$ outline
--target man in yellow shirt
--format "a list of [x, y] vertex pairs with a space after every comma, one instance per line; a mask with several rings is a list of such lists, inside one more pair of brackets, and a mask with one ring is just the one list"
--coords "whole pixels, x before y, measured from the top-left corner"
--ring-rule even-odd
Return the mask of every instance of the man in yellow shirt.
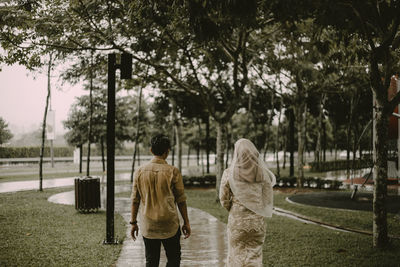
[[181, 254], [180, 238], [181, 232], [177, 209], [177, 205], [183, 220], [182, 231], [185, 239], [189, 237], [191, 233], [186, 203], [186, 197], [184, 193], [184, 187], [181, 173], [177, 168], [168, 164], [165, 160], [168, 156], [171, 147], [169, 139], [164, 135], [158, 134], [151, 139], [151, 151], [154, 156], [150, 162], [140, 168], [135, 172], [132, 192], [131, 233], [133, 240], [136, 240], [139, 229], [137, 219], [138, 211], [140, 215], [139, 220], [140, 224], [145, 246], [146, 267], [155, 267], [159, 265], [160, 255], [160, 248], [162, 243], [166, 253], [168, 263], [166, 267], [176, 267], [180, 266]]

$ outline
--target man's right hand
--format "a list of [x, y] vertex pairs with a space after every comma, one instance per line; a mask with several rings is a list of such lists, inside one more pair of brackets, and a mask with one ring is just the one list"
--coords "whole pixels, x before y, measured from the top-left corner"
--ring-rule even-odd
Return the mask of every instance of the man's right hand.
[[138, 234], [139, 228], [137, 224], [133, 224], [131, 230], [131, 235], [133, 240], [135, 241], [137, 236], [138, 236]]
[[184, 239], [188, 239], [186, 238], [190, 237], [191, 233], [191, 229], [190, 224], [184, 224], [182, 227], [182, 231], [184, 235]]

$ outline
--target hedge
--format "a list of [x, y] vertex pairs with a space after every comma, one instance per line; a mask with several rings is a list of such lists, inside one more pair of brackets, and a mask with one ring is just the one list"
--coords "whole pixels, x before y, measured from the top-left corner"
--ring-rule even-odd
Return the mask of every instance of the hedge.
[[203, 176], [183, 176], [183, 182], [185, 186], [199, 186], [203, 187], [214, 186], [216, 185], [216, 175], [212, 174], [207, 174]]
[[[324, 179], [317, 177], [304, 177], [303, 186], [305, 188], [329, 189], [335, 190], [339, 189], [342, 185], [342, 181]], [[277, 179], [275, 187], [296, 187], [297, 185], [297, 181], [296, 177], [277, 177]]]
[[[335, 180], [329, 180], [316, 177], [305, 177], [304, 180], [303, 187], [308, 188], [328, 189], [337, 190], [342, 186], [342, 182]], [[213, 174], [208, 174], [203, 176], [183, 176], [183, 181], [185, 186], [204, 187], [211, 187], [216, 185], [216, 176]], [[277, 177], [277, 181], [275, 187], [297, 187], [297, 182], [296, 177]]]

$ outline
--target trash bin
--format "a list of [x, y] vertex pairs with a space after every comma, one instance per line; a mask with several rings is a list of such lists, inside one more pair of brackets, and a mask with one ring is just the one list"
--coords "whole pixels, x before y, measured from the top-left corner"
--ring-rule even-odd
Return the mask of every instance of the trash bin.
[[81, 212], [86, 213], [93, 212], [97, 212], [100, 207], [101, 207], [100, 202], [100, 177], [92, 177], [88, 176], [88, 177], [79, 178], [75, 178], [75, 209]]

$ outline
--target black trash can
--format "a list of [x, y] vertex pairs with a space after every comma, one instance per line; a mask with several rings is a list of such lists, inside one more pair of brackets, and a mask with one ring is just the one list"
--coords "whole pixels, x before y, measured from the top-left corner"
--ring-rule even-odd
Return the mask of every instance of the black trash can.
[[88, 176], [88, 177], [79, 178], [75, 178], [75, 208], [80, 212], [86, 213], [93, 212], [97, 212], [100, 207], [101, 207], [100, 202], [100, 177], [92, 177]]

